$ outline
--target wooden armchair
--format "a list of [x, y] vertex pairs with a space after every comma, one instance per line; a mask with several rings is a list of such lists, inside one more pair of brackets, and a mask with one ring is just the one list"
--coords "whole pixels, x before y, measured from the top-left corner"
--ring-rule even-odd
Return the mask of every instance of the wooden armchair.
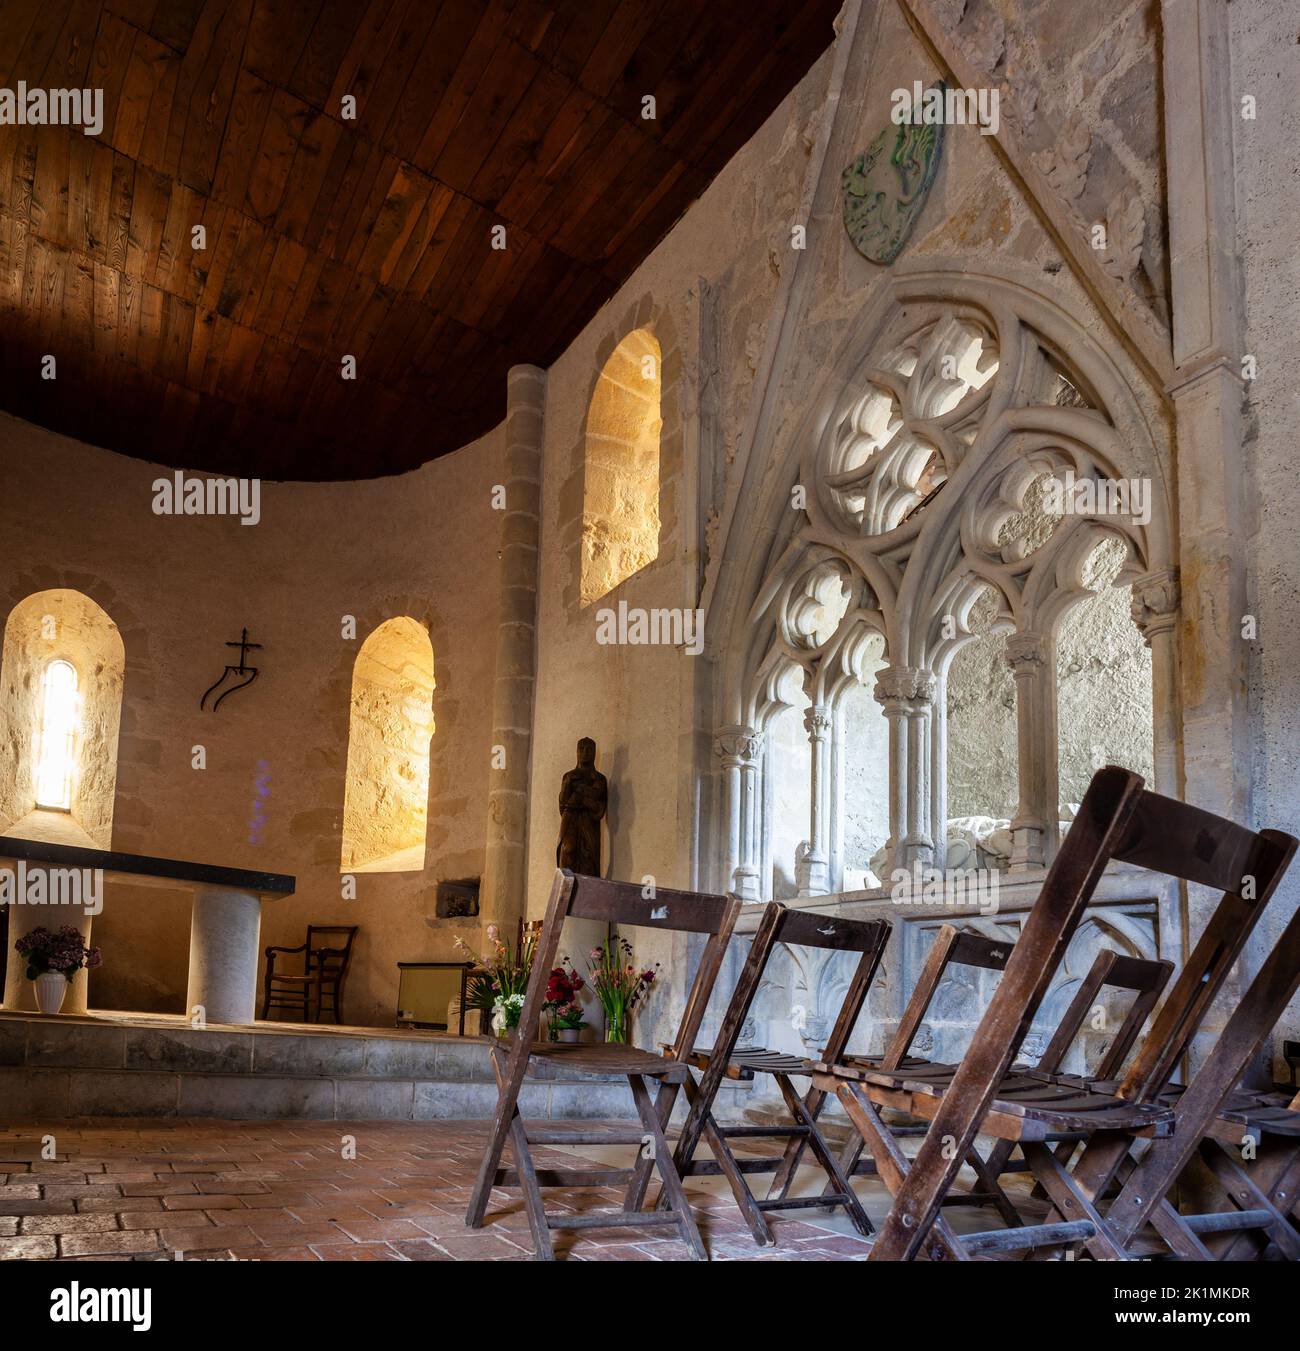
[[[266, 1021], [272, 1008], [292, 1009], [300, 1013], [304, 1022], [319, 1022], [327, 1003], [336, 1024], [343, 1024], [343, 992], [354, 942], [359, 926], [326, 926], [310, 925], [305, 943], [296, 947], [267, 946], [263, 1005], [260, 1017]], [[304, 974], [292, 974], [276, 971], [278, 956], [304, 953]]]

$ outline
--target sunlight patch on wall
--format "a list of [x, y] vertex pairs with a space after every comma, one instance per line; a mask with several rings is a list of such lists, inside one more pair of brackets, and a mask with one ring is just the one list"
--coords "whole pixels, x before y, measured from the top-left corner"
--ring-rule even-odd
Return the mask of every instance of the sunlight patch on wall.
[[404, 616], [387, 620], [368, 637], [357, 656], [353, 672], [341, 866], [343, 872], [401, 872], [423, 870], [429, 784], [429, 748], [434, 729], [432, 696], [435, 685], [433, 648], [426, 629], [414, 619]]

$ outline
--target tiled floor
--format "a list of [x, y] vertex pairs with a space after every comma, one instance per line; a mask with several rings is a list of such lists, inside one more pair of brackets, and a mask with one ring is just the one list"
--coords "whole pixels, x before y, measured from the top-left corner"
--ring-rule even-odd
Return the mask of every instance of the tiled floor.
[[[0, 1121], [0, 1259], [164, 1260], [182, 1252], [185, 1259], [418, 1261], [524, 1259], [532, 1253], [518, 1192], [496, 1192], [487, 1228], [467, 1231], [462, 1216], [488, 1127], [482, 1122], [387, 1123], [101, 1120], [38, 1125]], [[690, 1181], [702, 1233], [714, 1259], [827, 1260], [863, 1257], [867, 1248], [842, 1217], [814, 1211], [774, 1221], [777, 1247], [758, 1250], [718, 1179]], [[671, 1260], [686, 1255], [683, 1245], [660, 1230], [611, 1230], [555, 1235], [557, 1255], [578, 1260]], [[586, 1211], [619, 1204], [617, 1191], [548, 1192], [548, 1208]], [[568, 1146], [550, 1152], [572, 1167], [571, 1155], [626, 1164], [627, 1147]], [[881, 1184], [866, 1178], [858, 1183], [875, 1218], [888, 1206]]]

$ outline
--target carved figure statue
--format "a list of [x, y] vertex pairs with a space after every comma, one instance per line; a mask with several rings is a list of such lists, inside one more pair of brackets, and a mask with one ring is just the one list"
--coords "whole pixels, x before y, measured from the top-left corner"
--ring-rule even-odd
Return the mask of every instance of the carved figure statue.
[[564, 775], [559, 798], [561, 821], [556, 864], [582, 875], [601, 876], [601, 822], [607, 811], [608, 781], [595, 767], [596, 744], [592, 739], [583, 737], [577, 744], [577, 765]]

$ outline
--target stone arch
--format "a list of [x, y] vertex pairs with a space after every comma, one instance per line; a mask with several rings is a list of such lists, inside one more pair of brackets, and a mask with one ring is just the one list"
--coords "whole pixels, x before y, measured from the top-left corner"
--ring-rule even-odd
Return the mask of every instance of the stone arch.
[[[32, 592], [12, 607], [6, 620], [0, 668], [0, 760], [0, 832], [31, 837], [55, 836], [63, 842], [110, 849], [118, 768], [118, 748], [126, 665], [124, 642], [116, 624], [104, 608], [81, 590], [61, 587]], [[66, 777], [69, 789], [66, 804], [38, 800], [39, 765], [51, 748], [42, 745], [43, 691], [47, 674], [54, 663], [66, 663], [74, 673], [75, 696], [68, 713]]]
[[[677, 534], [684, 448], [681, 409], [681, 356], [672, 315], [647, 295], [629, 307], [609, 329], [597, 347], [580, 432], [570, 451], [570, 468], [562, 492], [561, 541], [570, 564], [564, 599], [571, 611], [590, 604], [633, 578], [652, 574], [660, 560], [666, 559]], [[658, 356], [658, 418], [656, 452], [650, 453], [648, 399], [621, 395], [642, 393], [641, 358]], [[634, 470], [638, 464], [645, 467], [656, 458], [653, 492], [648, 471], [642, 479]], [[639, 526], [630, 507], [648, 500], [654, 503], [653, 511], [640, 513]], [[637, 435], [627, 435], [629, 420], [645, 432], [639, 452]]]
[[402, 872], [423, 870], [427, 833], [430, 745], [435, 729], [432, 699], [435, 686], [433, 645], [426, 626], [407, 614], [386, 620], [370, 633], [355, 657], [350, 694], [348, 750], [344, 800], [341, 863], [342, 872]]
[[[924, 261], [884, 280], [831, 364], [794, 435], [767, 460], [752, 456], [730, 498], [748, 509], [730, 517], [706, 590], [708, 651], [716, 659], [715, 726], [727, 745], [741, 746], [756, 730], [747, 720], [756, 665], [766, 658], [754, 631], [756, 612], [811, 555], [827, 549], [846, 557], [874, 596], [890, 665], [880, 673], [875, 694], [891, 721], [891, 855], [899, 862], [931, 859], [941, 847], [946, 815], [943, 680], [954, 652], [967, 635], [941, 632], [939, 621], [957, 599], [960, 620], [968, 619], [971, 593], [990, 585], [1000, 598], [997, 628], [1009, 632], [1006, 655], [1016, 680], [1021, 776], [1014, 866], [1035, 867], [1056, 847], [1054, 708], [1051, 642], [1062, 593], [1087, 591], [1073, 574], [1088, 533], [1078, 521], [1023, 546], [1005, 535], [1043, 474], [1143, 479], [1150, 487], [1151, 519], [1127, 531], [1121, 580], [1134, 588], [1133, 617], [1153, 651], [1154, 687], [1170, 692], [1177, 593], [1167, 431], [1137, 372], [1097, 342], [1095, 316], [1076, 319], [1042, 279], [1013, 264], [983, 277]], [[757, 815], [756, 805], [726, 801], [756, 778], [720, 744], [726, 779], [722, 818], [732, 829], [721, 880], [754, 899], [751, 843], [734, 832]], [[1167, 693], [1156, 701], [1156, 788], [1177, 792], [1177, 711]], [[792, 524], [790, 484], [808, 484], [806, 508]]]

